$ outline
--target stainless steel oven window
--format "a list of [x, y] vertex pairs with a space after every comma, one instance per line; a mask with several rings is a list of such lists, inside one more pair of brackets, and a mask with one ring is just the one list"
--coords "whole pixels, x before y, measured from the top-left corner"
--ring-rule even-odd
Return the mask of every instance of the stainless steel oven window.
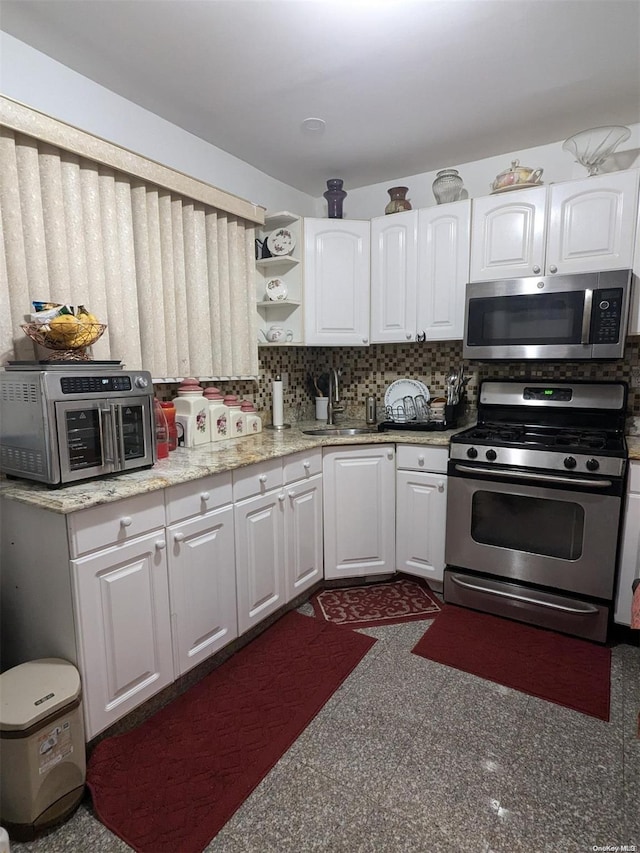
[[122, 436], [125, 461], [144, 458], [149, 452], [146, 440], [146, 433], [145, 426], [148, 421], [147, 407], [143, 404], [137, 405], [124, 404], [120, 405], [122, 410]]
[[473, 493], [471, 515], [471, 537], [478, 543], [533, 554], [573, 561], [580, 559], [583, 549], [585, 517], [584, 508], [577, 503], [515, 494], [505, 494], [480, 490]]
[[69, 470], [73, 472], [87, 468], [103, 467], [104, 461], [100, 425], [100, 415], [97, 409], [92, 407], [76, 408], [64, 412], [65, 425], [64, 432], [68, 456]]

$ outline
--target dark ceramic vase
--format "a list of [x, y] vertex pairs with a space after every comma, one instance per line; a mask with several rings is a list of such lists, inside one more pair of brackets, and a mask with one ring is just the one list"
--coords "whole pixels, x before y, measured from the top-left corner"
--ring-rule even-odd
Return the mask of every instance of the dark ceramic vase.
[[412, 209], [411, 203], [406, 198], [406, 193], [408, 192], [408, 188], [399, 186], [388, 189], [390, 199], [385, 208], [385, 214], [390, 214], [410, 210]]
[[328, 218], [342, 218], [343, 214], [343, 202], [348, 193], [342, 189], [343, 183], [343, 179], [328, 179], [327, 184], [328, 189], [322, 194], [327, 201], [328, 207]]

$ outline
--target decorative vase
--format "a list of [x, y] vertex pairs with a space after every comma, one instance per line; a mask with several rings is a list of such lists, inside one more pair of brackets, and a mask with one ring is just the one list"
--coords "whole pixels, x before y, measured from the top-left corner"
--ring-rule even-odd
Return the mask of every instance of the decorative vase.
[[393, 187], [387, 190], [390, 196], [390, 200], [385, 207], [385, 214], [391, 214], [412, 209], [411, 203], [406, 199], [407, 187]]
[[445, 169], [437, 172], [436, 177], [432, 185], [432, 190], [438, 204], [447, 203], [457, 201], [461, 198], [463, 190], [463, 181], [456, 169]]
[[343, 218], [343, 202], [348, 193], [342, 189], [343, 183], [343, 179], [330, 179], [326, 181], [328, 189], [323, 193], [324, 197], [327, 201], [328, 207], [328, 218]]

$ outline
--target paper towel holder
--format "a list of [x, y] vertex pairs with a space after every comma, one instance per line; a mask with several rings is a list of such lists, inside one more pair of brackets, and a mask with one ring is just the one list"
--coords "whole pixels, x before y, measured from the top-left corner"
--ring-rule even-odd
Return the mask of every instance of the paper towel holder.
[[[273, 423], [268, 425], [264, 428], [279, 431], [291, 428], [291, 424], [284, 423], [280, 425], [274, 425]], [[281, 378], [280, 374], [277, 374], [276, 379], [277, 382], [281, 382]]]

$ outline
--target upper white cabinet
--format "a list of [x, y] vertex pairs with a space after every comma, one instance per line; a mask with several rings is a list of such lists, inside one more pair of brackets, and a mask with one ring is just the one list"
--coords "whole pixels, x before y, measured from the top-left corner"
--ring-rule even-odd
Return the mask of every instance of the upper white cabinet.
[[372, 246], [371, 293], [371, 341], [380, 343], [431, 340], [461, 339], [463, 335], [464, 315], [464, 289], [469, 276], [470, 220], [471, 202], [470, 200], [375, 218], [371, 224]]
[[[256, 301], [258, 316], [258, 344], [266, 346], [279, 346], [303, 343], [304, 326], [303, 321], [302, 296], [303, 290], [301, 261], [303, 249], [302, 222], [300, 217], [285, 211], [267, 215], [263, 229], [259, 233], [259, 239], [266, 242], [270, 235], [281, 229], [288, 231], [293, 239], [293, 248], [289, 253], [256, 259]], [[280, 329], [280, 336], [275, 340], [269, 340], [267, 336], [274, 327]], [[268, 336], [275, 336], [273, 332]]]
[[418, 254], [418, 211], [408, 211], [371, 219], [371, 343], [388, 343], [416, 340], [416, 313]]
[[633, 260], [634, 237], [638, 203], [638, 170], [631, 170], [476, 199], [473, 203], [470, 280], [477, 281], [538, 275], [548, 275], [631, 268]]
[[304, 219], [304, 267], [305, 341], [306, 345], [367, 345], [369, 341], [370, 234], [370, 223], [366, 221], [334, 219]]
[[547, 189], [542, 187], [474, 199], [471, 232], [470, 281], [481, 281], [499, 278], [516, 278], [542, 273], [544, 265], [544, 242], [546, 199]]
[[419, 210], [418, 223], [417, 335], [426, 340], [458, 340], [463, 338], [465, 289], [469, 276], [471, 213], [471, 200], [465, 200]]

